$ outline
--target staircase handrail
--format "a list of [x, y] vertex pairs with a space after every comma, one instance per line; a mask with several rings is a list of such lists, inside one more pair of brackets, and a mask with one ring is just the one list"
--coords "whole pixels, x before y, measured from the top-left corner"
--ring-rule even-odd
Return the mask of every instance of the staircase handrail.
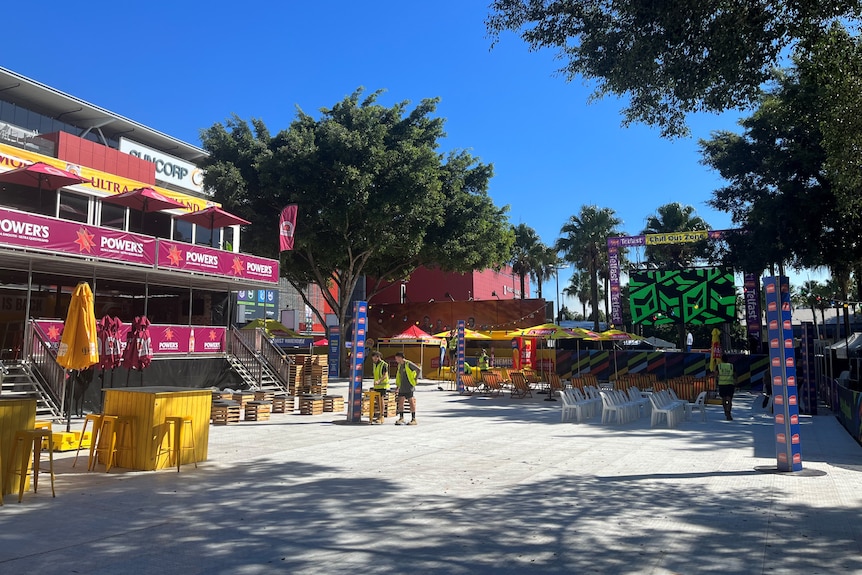
[[283, 349], [276, 345], [268, 334], [262, 328], [258, 328], [254, 331], [260, 331], [258, 337], [261, 356], [282, 385], [288, 389], [296, 368], [294, 358], [286, 354]]
[[254, 378], [259, 386], [261, 385], [263, 370], [262, 360], [259, 353], [255, 351], [254, 344], [255, 334], [249, 330], [240, 330], [232, 326], [228, 343], [228, 352], [236, 358]]
[[54, 401], [63, 402], [66, 377], [65, 370], [56, 360], [57, 353], [50, 340], [37, 323], [32, 319], [28, 322], [29, 328], [30, 345], [28, 351], [29, 357], [25, 358], [35, 369], [29, 370], [50, 395]]

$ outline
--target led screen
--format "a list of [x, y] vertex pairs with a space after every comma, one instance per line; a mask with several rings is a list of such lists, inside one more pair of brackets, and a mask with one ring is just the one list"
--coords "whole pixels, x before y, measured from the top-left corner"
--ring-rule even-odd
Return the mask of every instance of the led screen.
[[693, 325], [715, 324], [736, 321], [736, 292], [733, 273], [729, 269], [715, 268], [690, 269], [662, 271], [654, 270], [629, 273], [629, 300], [633, 322], [648, 325], [660, 325], [680, 322]]

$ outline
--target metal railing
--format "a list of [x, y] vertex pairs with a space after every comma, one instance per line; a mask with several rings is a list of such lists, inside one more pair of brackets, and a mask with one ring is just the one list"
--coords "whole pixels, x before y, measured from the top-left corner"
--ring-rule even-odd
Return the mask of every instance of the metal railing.
[[228, 345], [228, 352], [236, 358], [257, 383], [259, 385], [261, 384], [263, 373], [262, 361], [259, 355], [255, 350], [255, 334], [250, 330], [240, 330], [234, 327], [230, 331], [230, 336], [227, 341]]
[[24, 336], [29, 338], [30, 345], [28, 351], [29, 357], [24, 359], [29, 362], [32, 368], [30, 371], [53, 398], [62, 405], [64, 400], [65, 382], [65, 369], [57, 363], [56, 358], [57, 352], [50, 340], [34, 320], [30, 320], [27, 327], [28, 333]]
[[287, 388], [292, 380], [292, 375], [295, 374], [296, 366], [293, 357], [286, 354], [281, 348], [274, 344], [270, 338], [264, 332], [264, 330], [258, 328], [254, 331], [260, 331], [259, 338], [259, 348], [262, 358], [266, 363], [270, 370], [274, 372], [282, 384]]

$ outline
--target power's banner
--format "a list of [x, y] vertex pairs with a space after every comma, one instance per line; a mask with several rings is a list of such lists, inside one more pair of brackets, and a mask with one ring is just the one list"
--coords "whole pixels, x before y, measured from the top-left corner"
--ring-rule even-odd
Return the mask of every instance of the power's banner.
[[367, 325], [367, 303], [363, 301], [355, 301], [353, 312], [353, 329], [351, 365], [350, 364], [351, 382], [349, 390], [347, 421], [357, 423], [361, 421], [362, 388], [365, 353], [365, 344]]
[[789, 282], [786, 276], [764, 277], [764, 289], [766, 300], [767, 331], [769, 344], [770, 370], [774, 407], [774, 429], [778, 471], [802, 471], [800, 430], [798, 405], [799, 401], [794, 353]]
[[464, 372], [465, 354], [465, 320], [457, 320], [457, 349], [456, 372], [456, 386], [459, 394], [465, 392], [462, 376]]

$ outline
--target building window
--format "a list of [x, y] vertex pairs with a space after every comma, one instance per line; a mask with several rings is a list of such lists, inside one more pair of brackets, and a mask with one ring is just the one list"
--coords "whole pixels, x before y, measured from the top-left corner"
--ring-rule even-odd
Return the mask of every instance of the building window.
[[59, 217], [62, 219], [85, 223], [89, 223], [89, 197], [71, 192], [60, 191]]
[[11, 184], [0, 184], [0, 205], [10, 208], [41, 215], [54, 216], [56, 212], [56, 192], [43, 190], [40, 195], [39, 189]]
[[177, 241], [190, 243], [192, 239], [192, 224], [186, 221], [175, 219], [175, 226], [173, 235], [173, 239]]
[[125, 230], [125, 216], [126, 208], [115, 204], [100, 202], [101, 209], [100, 218], [100, 225], [121, 230]]

